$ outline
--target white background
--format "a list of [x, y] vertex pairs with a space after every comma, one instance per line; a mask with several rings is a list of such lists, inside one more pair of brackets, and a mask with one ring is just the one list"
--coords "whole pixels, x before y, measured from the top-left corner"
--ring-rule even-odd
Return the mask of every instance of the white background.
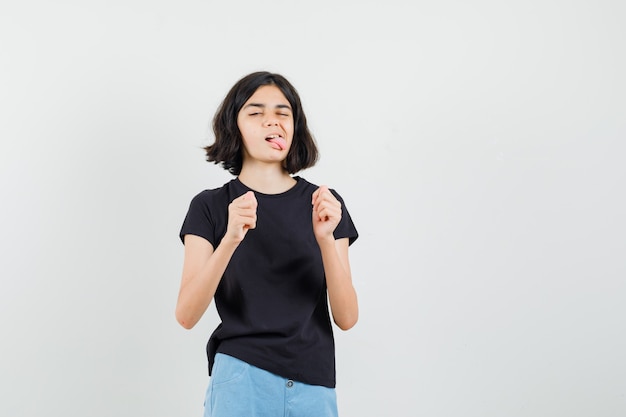
[[0, 8], [0, 416], [38, 416], [200, 416], [207, 377], [204, 345], [219, 320], [212, 308], [191, 332], [180, 328], [173, 315], [184, 251], [177, 235], [191, 198], [202, 189], [220, 186], [231, 178], [223, 169], [205, 162], [202, 147], [211, 142], [210, 119], [229, 88], [244, 74], [265, 69], [285, 75], [299, 91], [322, 156], [318, 166], [300, 174], [310, 181], [331, 185], [342, 194], [362, 237], [350, 249], [354, 279], [360, 299], [361, 321], [349, 332], [336, 331], [339, 405], [341, 416], [626, 416], [626, 221], [624, 153], [626, 149], [626, 5], [619, 1], [315, 1], [2, 1]]

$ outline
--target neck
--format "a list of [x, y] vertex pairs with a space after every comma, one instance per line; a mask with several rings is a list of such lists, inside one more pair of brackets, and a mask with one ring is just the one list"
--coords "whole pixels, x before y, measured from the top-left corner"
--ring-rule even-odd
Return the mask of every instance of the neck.
[[288, 172], [281, 167], [277, 165], [266, 167], [250, 164], [244, 164], [238, 177], [240, 181], [248, 187], [263, 194], [277, 194], [285, 192], [295, 185], [296, 180], [290, 176]]

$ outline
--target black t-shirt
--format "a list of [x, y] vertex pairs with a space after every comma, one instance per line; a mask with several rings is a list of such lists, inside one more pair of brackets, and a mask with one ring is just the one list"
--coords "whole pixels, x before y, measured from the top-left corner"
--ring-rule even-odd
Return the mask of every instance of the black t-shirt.
[[[207, 345], [210, 375], [216, 352], [221, 352], [238, 358], [275, 374], [310, 384], [335, 387], [335, 366], [334, 341], [327, 299], [326, 283], [320, 250], [313, 233], [311, 196], [318, 187], [299, 177], [294, 177], [298, 182], [288, 191], [278, 194], [265, 194], [254, 191], [258, 203], [256, 228], [249, 231], [234, 253], [215, 293], [215, 304], [222, 322], [212, 334]], [[181, 240], [188, 233], [206, 238], [215, 249], [226, 232], [229, 202], [251, 190], [235, 178], [218, 189], [206, 190], [193, 197], [180, 233]], [[342, 204], [342, 218], [334, 233], [335, 239], [348, 238], [350, 244], [357, 239], [358, 234], [342, 199], [335, 191], [331, 190]]]

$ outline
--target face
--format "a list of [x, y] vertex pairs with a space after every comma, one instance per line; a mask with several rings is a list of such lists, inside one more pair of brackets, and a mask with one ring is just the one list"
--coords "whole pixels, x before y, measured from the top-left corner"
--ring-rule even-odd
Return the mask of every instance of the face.
[[258, 88], [242, 107], [238, 114], [237, 123], [243, 139], [244, 150], [243, 155], [243, 162], [254, 160], [271, 163], [281, 163], [287, 156], [293, 139], [294, 127], [292, 108], [289, 102], [279, 88], [273, 85], [266, 85]]

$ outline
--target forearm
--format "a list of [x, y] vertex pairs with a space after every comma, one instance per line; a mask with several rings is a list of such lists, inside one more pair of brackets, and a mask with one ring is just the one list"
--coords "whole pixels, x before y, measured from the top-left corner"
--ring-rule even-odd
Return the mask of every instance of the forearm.
[[[337, 242], [333, 238], [318, 243], [321, 251], [325, 274], [331, 311], [335, 322], [342, 330], [347, 330], [354, 326], [358, 319], [358, 302], [356, 292], [352, 283], [350, 268], [347, 259], [347, 242]], [[346, 250], [345, 261], [340, 254], [342, 250]], [[340, 246], [345, 244], [345, 249]]]
[[176, 310], [176, 317], [179, 323], [186, 329], [191, 329], [200, 319], [210, 304], [214, 296], [220, 281], [238, 244], [223, 241], [215, 250], [213, 253], [195, 273], [190, 273], [181, 287], [178, 298]]

